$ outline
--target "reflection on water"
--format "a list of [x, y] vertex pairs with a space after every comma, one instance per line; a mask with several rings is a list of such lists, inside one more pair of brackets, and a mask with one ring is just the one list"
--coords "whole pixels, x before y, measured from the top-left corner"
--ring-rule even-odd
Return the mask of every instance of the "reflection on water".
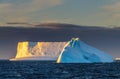
[[62, 78], [67, 79], [120, 79], [120, 62], [108, 63], [102, 63], [86, 64], [82, 64], [78, 63], [74, 64], [56, 64], [55, 62], [49, 61], [0, 61], [0, 79], [64, 79]]

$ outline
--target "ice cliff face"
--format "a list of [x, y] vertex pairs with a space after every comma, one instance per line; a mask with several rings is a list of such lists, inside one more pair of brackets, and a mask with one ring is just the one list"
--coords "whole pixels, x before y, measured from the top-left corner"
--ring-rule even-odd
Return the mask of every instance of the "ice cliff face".
[[28, 52], [28, 50], [29, 46], [28, 48], [29, 44], [28, 42], [19, 42], [18, 44], [16, 57], [15, 58], [25, 57], [32, 56], [32, 54]]
[[[66, 43], [67, 42], [19, 42], [18, 44], [16, 58], [15, 56], [16, 61], [17, 59], [21, 59], [32, 58], [33, 56], [34, 60], [36, 58], [42, 58], [45, 60], [45, 59], [49, 58], [53, 58], [56, 57], [57, 58], [62, 50], [64, 46]], [[47, 58], [43, 58], [44, 57], [48, 57]]]
[[109, 55], [91, 46], [90, 46], [79, 40], [79, 38], [73, 38], [71, 41], [66, 44], [63, 50], [59, 56], [57, 60], [57, 63], [86, 63], [101, 62], [113, 62], [113, 60], [112, 56]]

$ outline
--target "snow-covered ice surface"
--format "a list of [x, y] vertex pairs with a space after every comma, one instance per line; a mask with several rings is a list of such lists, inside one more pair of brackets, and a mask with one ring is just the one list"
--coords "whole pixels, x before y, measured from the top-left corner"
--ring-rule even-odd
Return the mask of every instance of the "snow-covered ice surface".
[[80, 40], [78, 39], [80, 38], [72, 38], [72, 40], [68, 42], [65, 46], [63, 50], [59, 56], [57, 60], [57, 63], [87, 63], [102, 62], [113, 62], [113, 60], [112, 56], [108, 55], [110, 54], [104, 53], [104, 52], [97, 49], [91, 46], [86, 44]]

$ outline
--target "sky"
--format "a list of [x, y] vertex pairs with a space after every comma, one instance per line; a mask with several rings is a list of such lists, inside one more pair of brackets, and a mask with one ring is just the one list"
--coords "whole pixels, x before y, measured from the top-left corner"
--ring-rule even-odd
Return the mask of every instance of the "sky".
[[[120, 29], [103, 29], [101, 31], [99, 27], [96, 31], [94, 27], [89, 27], [94, 29], [91, 30], [87, 27], [91, 26], [112, 27], [120, 27], [120, 0], [0, 0], [0, 59], [8, 59], [15, 56], [17, 47], [17, 43], [20, 41], [45, 41], [47, 38], [47, 42], [52, 40], [56, 41], [67, 41], [62, 39], [66, 39], [69, 40], [73, 37], [78, 37], [89, 44], [109, 53], [115, 57], [120, 57], [119, 51], [120, 43], [119, 45], [120, 35]], [[4, 28], [3, 26], [7, 25], [5, 24], [8, 23], [16, 23], [31, 24], [50, 23], [62, 23], [73, 24], [78, 25], [87, 26], [86, 30], [83, 30], [80, 28], [76, 30], [71, 28], [65, 30], [63, 29], [54, 29], [50, 30], [50, 28], [47, 28], [43, 30], [43, 28], [38, 28], [34, 30], [30, 28], [24, 28], [19, 29], [15, 28]], [[57, 28], [63, 28], [58, 26], [57, 26]], [[24, 26], [26, 27], [30, 27], [30, 25], [28, 26]], [[68, 26], [70, 25], [66, 25], [64, 26]]]
[[35, 23], [55, 23], [67, 23], [80, 25], [93, 26], [109, 26], [107, 27], [114, 26], [120, 26], [120, 6], [120, 0], [0, 0], [0, 25], [3, 25], [8, 22], [21, 22], [34, 24]]

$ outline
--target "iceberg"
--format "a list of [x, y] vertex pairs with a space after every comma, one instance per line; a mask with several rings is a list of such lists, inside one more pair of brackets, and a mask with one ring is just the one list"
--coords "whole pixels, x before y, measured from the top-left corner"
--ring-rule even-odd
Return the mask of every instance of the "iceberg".
[[88, 45], [80, 40], [78, 39], [80, 38], [72, 38], [72, 40], [67, 43], [59, 56], [57, 60], [57, 63], [93, 63], [97, 62], [95, 63], [100, 62], [113, 62], [114, 61], [112, 56], [102, 51], [98, 50], [98, 49], [93, 47], [89, 45]]
[[57, 58], [61, 52], [63, 48], [66, 43], [67, 42], [32, 42], [24, 41], [22, 42], [18, 42], [17, 51], [15, 58], [9, 59], [12, 60], [57, 60]]

